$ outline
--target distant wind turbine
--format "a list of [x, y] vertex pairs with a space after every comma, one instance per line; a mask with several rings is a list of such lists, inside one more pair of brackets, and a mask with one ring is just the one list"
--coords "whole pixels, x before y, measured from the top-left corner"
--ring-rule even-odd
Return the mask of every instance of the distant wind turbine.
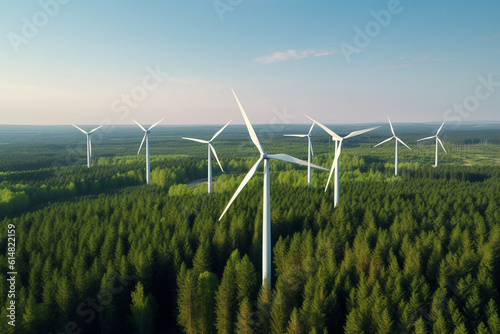
[[389, 116], [388, 118], [390, 126], [393, 136], [389, 138], [374, 146], [375, 147], [379, 146], [380, 145], [393, 139], [395, 139], [395, 176], [399, 175], [398, 174], [398, 141], [411, 150], [412, 149], [408, 146], [400, 139], [396, 136], [391, 122]]
[[212, 145], [213, 140], [232, 122], [230, 121], [225, 125], [215, 134], [213, 136], [209, 141], [198, 139], [185, 137], [181, 137], [184, 139], [201, 143], [206, 144], [208, 144], [208, 193], [212, 193], [212, 172], [211, 153], [213, 152], [214, 155], [217, 161], [222, 172], [224, 172], [224, 171], [220, 163], [219, 159], [213, 146]]
[[339, 136], [334, 132], [322, 124], [317, 121], [306, 115], [304, 115], [311, 120], [316, 123], [331, 136], [333, 141], [335, 141], [335, 155], [329, 177], [325, 189], [325, 193], [327, 189], [333, 172], [335, 170], [334, 196], [334, 207], [338, 206], [339, 200], [339, 159], [342, 147], [343, 140], [356, 136], [360, 135], [378, 128], [379, 127], [375, 127], [371, 128], [362, 130], [354, 131], [344, 137]]
[[[263, 149], [253, 128], [248, 118], [233, 89], [233, 94], [236, 100], [245, 122], [248, 131], [252, 141], [259, 151], [261, 156], [247, 174], [230, 200], [219, 219], [220, 221], [238, 195], [255, 173], [260, 164], [264, 161], [264, 175], [263, 198], [263, 244], [262, 279], [264, 285], [265, 279], [271, 280], [271, 232], [270, 209], [270, 192], [269, 169], [269, 160], [273, 159], [297, 164], [306, 166], [309, 164], [304, 161], [285, 154], [266, 154]], [[328, 170], [326, 168], [311, 164], [312, 167], [324, 170]]]
[[149, 186], [150, 182], [150, 161], [149, 146], [149, 142], [148, 138], [149, 136], [149, 132], [157, 125], [162, 121], [165, 119], [163, 117], [161, 120], [154, 124], [150, 126], [150, 128], [146, 130], [142, 125], [137, 122], [137, 121], [133, 120], [145, 133], [142, 141], [137, 154], [138, 155], [144, 143], [144, 140], [146, 143], [146, 182]]
[[436, 139], [435, 156], [435, 163], [434, 167], [437, 167], [438, 165], [438, 143], [440, 144], [443, 149], [445, 153], [447, 153], [442, 142], [441, 141], [438, 136], [439, 133], [443, 127], [445, 123], [445, 121], [444, 121], [441, 126], [438, 130], [436, 134], [436, 135], [424, 138], [423, 138], [416, 141], [421, 141], [435, 138]]
[[308, 134], [287, 134], [283, 136], [296, 137], [302, 138], [307, 137], [308, 139], [308, 176], [307, 181], [308, 179], [308, 187], [310, 187], [311, 183], [311, 160], [313, 155], [313, 150], [311, 140], [311, 133], [315, 124], [316, 123], [313, 123], [309, 130]]
[[101, 125], [98, 127], [88, 132], [85, 131], [79, 127], [74, 124], [72, 124], [73, 126], [85, 134], [86, 134], [87, 138], [87, 165], [89, 169], [91, 166], [92, 149], [91, 146], [91, 136], [93, 132], [94, 132], [103, 126], [104, 125]]

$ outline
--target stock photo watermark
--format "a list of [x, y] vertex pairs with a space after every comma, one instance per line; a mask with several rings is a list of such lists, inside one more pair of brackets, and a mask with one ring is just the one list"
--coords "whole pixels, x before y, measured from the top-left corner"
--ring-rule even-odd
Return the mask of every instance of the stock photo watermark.
[[352, 57], [354, 54], [358, 54], [365, 50], [370, 44], [372, 40], [381, 34], [383, 28], [387, 28], [391, 24], [393, 17], [402, 13], [404, 9], [399, 0], [390, 0], [387, 4], [387, 8], [377, 11], [371, 11], [370, 14], [373, 19], [367, 22], [362, 29], [357, 26], [354, 27], [355, 34], [352, 43], [342, 42], [339, 46], [348, 64], [352, 63]]
[[36, 12], [29, 18], [25, 16], [21, 18], [22, 25], [19, 33], [13, 32], [8, 32], [7, 37], [15, 54], [19, 53], [21, 45], [26, 45], [37, 36], [38, 36], [39, 32], [49, 24], [50, 20], [57, 16], [63, 6], [68, 4], [71, 0], [40, 0], [38, 3], [40, 10]]
[[120, 98], [114, 100], [111, 104], [111, 109], [113, 113], [120, 114], [120, 119], [124, 120], [128, 118], [132, 109], [136, 109], [140, 103], [144, 101], [152, 91], [156, 90], [168, 75], [168, 72], [163, 72], [160, 67], [160, 65], [156, 65], [154, 69], [148, 66], [146, 69], [147, 74], [143, 78], [141, 84], [134, 87], [127, 93], [121, 94]]
[[487, 77], [481, 76], [477, 78], [479, 82], [473, 93], [465, 97], [461, 103], [455, 103], [452, 108], [446, 110], [443, 115], [443, 120], [446, 121], [455, 122], [457, 127], [465, 120], [467, 119], [481, 107], [481, 103], [491, 98], [493, 94], [497, 91], [500, 86], [500, 81], [493, 81], [495, 74], [489, 74]]
[[212, 4], [220, 20], [223, 21], [225, 16], [227, 12], [231, 12], [238, 6], [242, 4], [243, 0], [214, 0]]
[[[109, 283], [107, 287], [100, 290], [95, 297], [92, 298], [88, 297], [85, 302], [79, 304], [76, 309], [76, 313], [85, 324], [89, 324], [95, 320], [97, 314], [105, 310], [105, 306], [109, 305], [113, 300], [113, 296], [119, 294], [124, 291], [124, 288], [128, 286], [131, 281], [135, 281], [135, 277], [131, 276], [122, 276], [115, 272], [114, 277]], [[70, 321], [65, 324], [63, 332], [56, 334], [71, 333], [81, 333], [82, 329], [76, 321]]]
[[[168, 72], [164, 72], [158, 63], [155, 67], [147, 66], [145, 69], [145, 74], [139, 84], [133, 87], [127, 92], [122, 93], [119, 97], [113, 100], [110, 105], [110, 109], [113, 115], [117, 117], [122, 121], [129, 119], [132, 111], [140, 106], [154, 90], [158, 89], [168, 76]], [[64, 164], [56, 162], [52, 163], [52, 167], [57, 168], [57, 177], [61, 180], [66, 171], [60, 167], [75, 166], [79, 164], [87, 149], [86, 145], [83, 143], [75, 147], [69, 146], [65, 147], [67, 153]], [[98, 123], [104, 126], [94, 133], [92, 139], [92, 144], [98, 144], [102, 143], [104, 134], [112, 132], [115, 127], [112, 119], [109, 117], [103, 119]]]
[[297, 117], [297, 115], [293, 114], [287, 112], [287, 107], [285, 106], [281, 108], [273, 108], [273, 115], [269, 121], [269, 127], [263, 128], [259, 132], [259, 136], [264, 140], [268, 140], [270, 141], [274, 139], [276, 133], [281, 133], [285, 128], [285, 126], [291, 123], [291, 121]]

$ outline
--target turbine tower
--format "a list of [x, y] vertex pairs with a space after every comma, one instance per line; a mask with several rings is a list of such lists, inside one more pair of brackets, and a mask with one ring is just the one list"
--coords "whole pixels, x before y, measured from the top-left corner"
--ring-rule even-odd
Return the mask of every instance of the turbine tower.
[[184, 139], [201, 143], [206, 144], [208, 144], [208, 193], [212, 193], [212, 170], [211, 155], [212, 151], [222, 172], [224, 172], [224, 171], [220, 163], [219, 159], [213, 146], [212, 145], [213, 140], [232, 122], [230, 120], [226, 125], [219, 130], [216, 134], [214, 134], [212, 138], [208, 141], [203, 140], [199, 139], [184, 137], [181, 138]]
[[314, 121], [309, 131], [308, 134], [288, 134], [283, 136], [296, 137], [302, 138], [307, 137], [308, 139], [308, 167], [307, 172], [308, 170], [308, 179], [307, 177], [308, 183], [308, 187], [310, 187], [311, 183], [311, 161], [313, 154], [313, 150], [311, 140], [311, 133], [315, 124]]
[[150, 126], [150, 128], [146, 130], [143, 126], [138, 123], [137, 121], [133, 120], [145, 133], [142, 141], [137, 154], [138, 155], [144, 143], [145, 140], [146, 144], [146, 181], [149, 186], [150, 182], [150, 167], [149, 142], [148, 138], [149, 136], [149, 132], [157, 125], [162, 121], [165, 119], [163, 117], [161, 120], [154, 124]]
[[390, 126], [393, 136], [389, 138], [374, 146], [375, 147], [379, 146], [380, 145], [393, 139], [395, 139], [395, 176], [399, 175], [398, 174], [398, 141], [411, 150], [412, 149], [408, 146], [400, 139], [396, 136], [391, 122], [389, 116], [388, 118]]
[[79, 127], [74, 124], [72, 124], [73, 126], [85, 134], [86, 134], [87, 138], [87, 165], [89, 169], [91, 166], [92, 149], [91, 146], [91, 136], [93, 132], [94, 132], [103, 126], [104, 125], [101, 125], [98, 127], [88, 132], [85, 131]]
[[438, 130], [436, 134], [436, 135], [424, 138], [423, 138], [416, 141], [421, 141], [435, 138], [436, 139], [435, 156], [435, 163], [434, 167], [437, 167], [438, 165], [438, 143], [440, 144], [443, 149], [445, 153], [447, 153], [442, 142], [441, 141], [438, 136], [439, 133], [443, 127], [445, 123], [445, 121], [444, 121], [441, 126]]
[[375, 127], [362, 130], [354, 131], [344, 137], [339, 136], [334, 132], [322, 124], [316, 121], [309, 116], [305, 115], [307, 117], [311, 120], [316, 123], [322, 128], [330, 135], [332, 136], [332, 140], [335, 141], [335, 155], [329, 177], [325, 189], [325, 193], [327, 189], [333, 172], [335, 170], [334, 196], [334, 207], [338, 206], [339, 200], [339, 157], [341, 152], [343, 140], [356, 136], [360, 135], [378, 128], [379, 127]]
[[[266, 279], [271, 283], [271, 232], [270, 209], [270, 191], [269, 168], [269, 160], [273, 159], [297, 164], [306, 166], [309, 164], [304, 161], [285, 154], [268, 154], [264, 151], [252, 126], [233, 89], [233, 94], [236, 100], [245, 122], [248, 131], [252, 141], [259, 151], [260, 153], [260, 157], [244, 178], [229, 202], [219, 219], [220, 221], [238, 195], [255, 173], [260, 164], [264, 161], [264, 175], [263, 198], [263, 234], [262, 275], [263, 285]], [[327, 170], [327, 169], [312, 164], [311, 166], [318, 169]]]

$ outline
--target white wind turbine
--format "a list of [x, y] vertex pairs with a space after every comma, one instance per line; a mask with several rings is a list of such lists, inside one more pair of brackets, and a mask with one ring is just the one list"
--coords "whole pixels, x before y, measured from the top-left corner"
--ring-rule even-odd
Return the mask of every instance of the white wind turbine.
[[395, 176], [399, 175], [398, 174], [398, 141], [411, 150], [412, 149], [408, 146], [400, 139], [396, 136], [391, 122], [389, 116], [388, 118], [390, 126], [393, 136], [389, 138], [374, 146], [375, 147], [379, 146], [380, 145], [393, 139], [395, 139]]
[[335, 141], [335, 155], [329, 177], [325, 189], [325, 193], [327, 189], [333, 172], [335, 170], [334, 196], [334, 207], [338, 206], [339, 200], [339, 157], [341, 152], [343, 140], [356, 136], [360, 135], [378, 128], [378, 127], [355, 131], [351, 132], [347, 136], [343, 137], [340, 136], [322, 124], [316, 121], [309, 116], [305, 115], [307, 117], [311, 120], [316, 123], [322, 128], [330, 135], [332, 136], [332, 140]]
[[416, 141], [421, 141], [435, 138], [436, 139], [435, 156], [435, 163], [434, 167], [437, 167], [438, 165], [438, 143], [440, 144], [443, 149], [445, 153], [447, 153], [442, 142], [441, 141], [438, 136], [439, 133], [443, 127], [445, 123], [445, 121], [444, 121], [441, 126], [438, 130], [436, 134], [436, 135], [424, 138], [423, 138]]
[[181, 137], [184, 139], [201, 143], [206, 144], [208, 144], [208, 193], [212, 193], [212, 170], [211, 155], [212, 151], [222, 172], [224, 172], [224, 171], [220, 163], [219, 159], [213, 146], [212, 145], [213, 140], [232, 122], [230, 121], [225, 125], [215, 134], [213, 136], [209, 141], [198, 139], [186, 137]]
[[[260, 158], [249, 171], [230, 200], [219, 219], [220, 221], [238, 195], [255, 173], [260, 164], [264, 161], [264, 175], [263, 198], [263, 253], [262, 264], [263, 268], [262, 273], [263, 285], [266, 278], [270, 283], [271, 279], [271, 232], [270, 209], [270, 191], [269, 168], [269, 160], [273, 159], [297, 164], [307, 166], [308, 163], [304, 161], [285, 154], [266, 154], [263, 149], [253, 128], [247, 116], [236, 95], [233, 90], [234, 96], [244, 119], [246, 126], [252, 141], [259, 151], [260, 153]], [[312, 164], [311, 166], [318, 169], [327, 170], [327, 169]]]
[[308, 187], [310, 187], [311, 183], [311, 159], [314, 154], [313, 155], [313, 150], [311, 140], [311, 133], [315, 124], [316, 123], [313, 123], [309, 130], [308, 134], [288, 134], [283, 136], [296, 137], [302, 138], [307, 137], [308, 139], [308, 176], [307, 181], [308, 179]]
[[137, 154], [138, 155], [144, 143], [145, 140], [146, 144], [146, 181], [149, 186], [150, 183], [150, 161], [149, 156], [150, 158], [149, 151], [149, 142], [148, 138], [149, 136], [149, 132], [157, 125], [162, 121], [165, 119], [163, 117], [161, 120], [154, 124], [150, 126], [147, 130], [135, 120], [133, 120], [145, 133]]
[[92, 149], [91, 146], [91, 136], [93, 132], [94, 132], [103, 126], [104, 125], [101, 125], [98, 127], [88, 132], [85, 131], [79, 127], [74, 124], [72, 124], [73, 126], [85, 134], [86, 134], [87, 138], [87, 165], [89, 169], [91, 166]]

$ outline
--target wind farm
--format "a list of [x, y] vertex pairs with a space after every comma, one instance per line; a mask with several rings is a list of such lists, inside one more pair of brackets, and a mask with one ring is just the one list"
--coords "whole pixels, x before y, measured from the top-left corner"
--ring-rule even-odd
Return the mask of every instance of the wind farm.
[[434, 167], [437, 167], [438, 165], [438, 152], [439, 148], [438, 144], [440, 144], [444, 152], [447, 153], [445, 148], [442, 142], [439, 138], [438, 136], [445, 123], [444, 121], [441, 126], [439, 128], [434, 136], [433, 136], [422, 138], [416, 141], [422, 141], [426, 140], [435, 139], [435, 162]]
[[385, 140], [374, 146], [375, 147], [376, 147], [389, 141], [393, 139], [395, 140], [395, 176], [399, 175], [398, 174], [398, 141], [410, 150], [412, 149], [407, 145], [399, 138], [395, 135], [394, 129], [389, 117], [388, 118], [388, 119], [392, 134], [392, 137], [389, 138]]
[[324, 125], [318, 122], [306, 115], [306, 117], [310, 119], [317, 124], [330, 135], [335, 143], [335, 155], [327, 182], [325, 188], [325, 192], [327, 191], [329, 183], [331, 179], [333, 172], [335, 172], [334, 187], [334, 206], [337, 206], [339, 204], [340, 196], [340, 191], [339, 164], [339, 160], [342, 147], [343, 140], [363, 134], [369, 132], [378, 128], [379, 127], [374, 127], [362, 130], [353, 131], [344, 137], [339, 136], [333, 131]]
[[88, 132], [87, 132], [83, 130], [79, 127], [73, 124], [72, 125], [86, 135], [87, 139], [87, 167], [89, 168], [91, 167], [92, 149], [91, 137], [92, 133], [98, 130], [98, 129], [102, 127], [102, 125], [97, 127], [92, 130]]
[[198, 139], [186, 137], [181, 138], [183, 139], [193, 141], [205, 144], [209, 145], [208, 146], [208, 193], [212, 193], [212, 166], [211, 159], [212, 153], [213, 153], [222, 172], [224, 172], [224, 171], [217, 155], [215, 149], [212, 144], [214, 139], [232, 122], [230, 121], [225, 125], [216, 133], [215, 133], [209, 141]]
[[285, 334], [500, 333], [500, 94], [498, 1], [362, 1], [274, 2], [255, 0], [116, 2], [42, 0], [0, 2], [2, 40], [0, 90], [0, 334], [74, 333], [175, 334]]
[[314, 127], [315, 123], [313, 123], [310, 128], [308, 133], [306, 134], [286, 134], [283, 136], [292, 137], [297, 137], [302, 138], [306, 137], [308, 140], [308, 159], [307, 164], [308, 162], [307, 168], [308, 166], [307, 173], [308, 187], [312, 186], [311, 185], [311, 160], [314, 154], [312, 145], [311, 140], [311, 133]]
[[271, 212], [270, 199], [269, 160], [275, 160], [282, 161], [301, 165], [315, 168], [323, 170], [327, 169], [293, 157], [286, 154], [267, 154], [263, 149], [253, 127], [246, 114], [233, 89], [233, 93], [244, 120], [249, 134], [252, 141], [260, 153], [260, 157], [247, 174], [239, 186], [219, 218], [220, 221], [238, 195], [255, 173], [260, 164], [264, 164], [263, 206], [262, 259], [262, 283], [271, 282]]
[[143, 146], [144, 142], [146, 143], [145, 149], [146, 151], [146, 182], [149, 186], [150, 182], [150, 161], [149, 140], [149, 134], [151, 130], [161, 122], [164, 118], [150, 126], [147, 130], [135, 120], [133, 121], [144, 131], [144, 135], [137, 154], [138, 156]]

